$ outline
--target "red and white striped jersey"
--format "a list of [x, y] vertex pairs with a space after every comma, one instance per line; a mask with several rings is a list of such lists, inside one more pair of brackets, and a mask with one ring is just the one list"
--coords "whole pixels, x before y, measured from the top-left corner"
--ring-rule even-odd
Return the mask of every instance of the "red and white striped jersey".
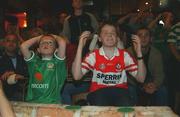
[[114, 56], [110, 59], [108, 59], [105, 55], [105, 53], [102, 46], [100, 49], [97, 49], [90, 53], [86, 56], [82, 63], [82, 70], [83, 74], [87, 73], [90, 69], [93, 73], [93, 76], [90, 89], [91, 92], [95, 91], [98, 89], [107, 87], [111, 87], [128, 88], [127, 83], [127, 76], [126, 72], [129, 72], [132, 76], [136, 76], [137, 72], [137, 63], [130, 55], [127, 51], [115, 48]]

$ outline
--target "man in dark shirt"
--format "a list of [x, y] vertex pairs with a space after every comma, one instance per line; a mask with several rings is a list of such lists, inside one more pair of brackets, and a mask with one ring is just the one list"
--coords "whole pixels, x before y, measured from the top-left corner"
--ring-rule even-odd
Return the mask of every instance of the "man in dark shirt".
[[[24, 80], [21, 79], [25, 79], [26, 76], [27, 78], [27, 67], [25, 62], [24, 61], [23, 57], [18, 53], [18, 44], [19, 46], [18, 42], [19, 42], [17, 35], [13, 34], [8, 34], [5, 36], [4, 43], [4, 51], [0, 59], [0, 79], [2, 80], [3, 84], [4, 91], [6, 95], [9, 100], [18, 101], [22, 101], [23, 99], [23, 94], [22, 83], [24, 83]], [[25, 88], [24, 86], [23, 88]]]

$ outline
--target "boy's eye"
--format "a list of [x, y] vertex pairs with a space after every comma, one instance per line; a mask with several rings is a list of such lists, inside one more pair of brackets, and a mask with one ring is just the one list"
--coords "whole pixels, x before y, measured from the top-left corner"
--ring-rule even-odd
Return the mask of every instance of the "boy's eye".
[[103, 33], [106, 35], [116, 35], [116, 33]]
[[45, 42], [40, 42], [40, 45], [48, 45], [52, 46], [54, 43], [51, 41], [43, 41]]

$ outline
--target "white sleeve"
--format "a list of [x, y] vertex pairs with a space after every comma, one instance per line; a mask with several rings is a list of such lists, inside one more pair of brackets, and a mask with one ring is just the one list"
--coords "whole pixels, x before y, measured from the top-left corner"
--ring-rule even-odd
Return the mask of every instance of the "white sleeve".
[[138, 66], [136, 62], [135, 63], [135, 58], [134, 60], [132, 56], [129, 56], [131, 55], [127, 52], [125, 52], [124, 55], [125, 69], [126, 71], [134, 77], [137, 75], [138, 70]]
[[91, 53], [85, 57], [85, 58], [82, 63], [82, 70], [83, 74], [87, 73], [89, 70], [93, 70], [94, 69], [95, 61], [96, 63], [95, 58], [95, 52], [94, 52], [92, 53]]

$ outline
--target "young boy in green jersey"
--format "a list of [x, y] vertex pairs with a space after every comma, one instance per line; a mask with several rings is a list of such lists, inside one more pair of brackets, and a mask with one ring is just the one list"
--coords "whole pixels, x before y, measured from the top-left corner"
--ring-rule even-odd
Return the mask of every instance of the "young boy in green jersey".
[[[49, 35], [43, 35], [29, 39], [21, 44], [21, 50], [24, 57], [27, 62], [28, 66], [29, 74], [29, 81], [27, 93], [26, 101], [30, 102], [39, 103], [57, 103], [61, 102], [60, 91], [61, 90], [63, 85], [66, 78], [66, 74], [65, 55], [66, 43], [65, 39], [59, 36], [53, 35], [47, 34]], [[32, 45], [37, 44], [38, 42], [37, 54], [29, 49]]]

